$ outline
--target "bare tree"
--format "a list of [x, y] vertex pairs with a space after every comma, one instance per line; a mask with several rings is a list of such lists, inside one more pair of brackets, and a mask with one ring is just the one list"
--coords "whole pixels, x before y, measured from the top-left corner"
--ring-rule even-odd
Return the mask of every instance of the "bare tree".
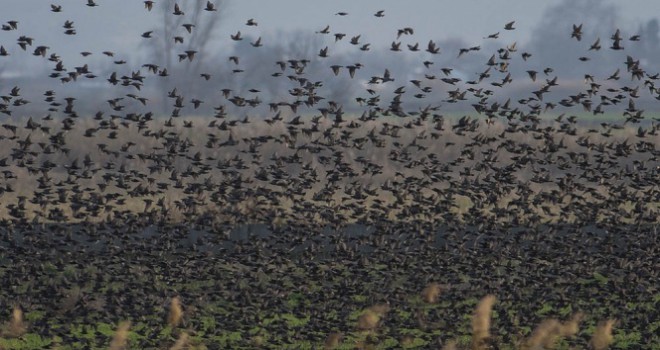
[[[176, 2], [175, 0], [164, 0], [158, 9], [162, 17], [160, 28], [153, 28], [156, 34], [152, 40], [144, 41], [153, 64], [158, 65], [161, 73], [165, 69], [170, 76], [168, 84], [159, 84], [157, 90], [162, 96], [177, 85], [185, 86], [188, 91], [196, 92], [197, 84], [194, 84], [204, 70], [208, 61], [207, 55], [211, 41], [220, 24], [222, 9], [218, 0], [214, 0], [217, 11], [206, 11], [206, 0], [189, 0]], [[173, 14], [176, 5], [183, 14], [179, 15]], [[167, 101], [163, 98], [163, 107], [167, 106]]]

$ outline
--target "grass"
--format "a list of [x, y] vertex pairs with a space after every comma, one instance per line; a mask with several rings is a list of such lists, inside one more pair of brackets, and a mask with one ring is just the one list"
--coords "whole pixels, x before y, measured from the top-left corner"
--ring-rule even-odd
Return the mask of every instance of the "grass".
[[[432, 282], [425, 286], [417, 286], [418, 293], [410, 294], [395, 305], [383, 304], [372, 304], [372, 293], [346, 295], [348, 305], [365, 305], [361, 308], [337, 310], [329, 309], [323, 314], [312, 314], [305, 310], [319, 310], [313, 303], [313, 296], [306, 293], [293, 292], [282, 301], [288, 311], [281, 308], [255, 308], [252, 315], [245, 319], [238, 315], [236, 306], [233, 302], [204, 303], [193, 306], [184, 304], [180, 297], [174, 297], [159, 313], [134, 316], [129, 323], [100, 321], [89, 323], [70, 313], [57, 316], [47, 311], [16, 309], [2, 328], [0, 349], [34, 349], [53, 348], [64, 349], [107, 348], [116, 349], [145, 347], [145, 341], [156, 348], [173, 349], [206, 349], [211, 345], [234, 349], [267, 348], [315, 349], [319, 348], [336, 349], [413, 349], [444, 345], [443, 349], [486, 349], [488, 344], [497, 343], [500, 349], [531, 349], [540, 343], [558, 349], [571, 349], [588, 341], [596, 349], [652, 349], [640, 328], [650, 335], [659, 327], [657, 322], [646, 325], [636, 325], [636, 331], [615, 322], [598, 322], [600, 302], [584, 300], [561, 306], [539, 300], [532, 309], [539, 322], [535, 324], [514, 323], [505, 330], [500, 323], [508, 319], [517, 319], [521, 311], [505, 299], [499, 302], [495, 296], [459, 298], [450, 289], [437, 291], [438, 283]], [[634, 312], [653, 312], [654, 299], [629, 305], [640, 308]], [[182, 291], [188, 290], [213, 289], [209, 284], [191, 284], [189, 288], [181, 285]], [[457, 315], [461, 321], [446, 322], [441, 315]], [[38, 333], [45, 322], [51, 330], [51, 335]], [[575, 312], [576, 308], [595, 310], [594, 314]], [[63, 276], [65, 272], [61, 269], [58, 276]], [[226, 328], [233, 323], [236, 329]], [[326, 329], [343, 330], [338, 333]], [[430, 289], [436, 293], [429, 297]]]

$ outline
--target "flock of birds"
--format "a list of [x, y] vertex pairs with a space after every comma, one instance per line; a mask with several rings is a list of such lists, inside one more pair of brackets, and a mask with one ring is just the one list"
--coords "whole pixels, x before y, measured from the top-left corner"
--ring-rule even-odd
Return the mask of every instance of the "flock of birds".
[[[550, 66], [542, 72], [546, 76], [527, 97], [516, 101], [494, 99], [514, 81], [507, 69], [519, 54], [525, 62], [534, 58], [530, 52], [518, 53], [515, 43], [496, 50], [473, 81], [452, 76], [452, 68], [434, 69], [432, 58], [443, 53], [436, 42], [428, 41], [424, 77], [403, 82], [386, 69], [382, 75], [367, 78], [367, 96], [354, 99], [365, 108], [361, 116], [344, 113], [343, 101], [327, 100], [322, 94], [323, 82], [306, 76], [305, 67], [313, 60], [321, 61], [330, 54], [328, 46], [319, 49], [318, 57], [299, 57], [277, 60], [274, 77], [290, 80], [289, 98], [267, 103], [271, 111], [260, 118], [232, 117], [227, 106], [242, 109], [262, 104], [258, 89], [250, 89], [252, 97], [238, 96], [229, 88], [218, 92], [219, 101], [205, 101], [184, 96], [185, 87], [176, 87], [167, 94], [173, 107], [170, 117], [131, 111], [130, 99], [148, 108], [151, 102], [138, 91], [151, 80], [167, 78], [169, 69], [156, 62], [143, 64], [149, 71], [113, 72], [107, 77], [108, 87], [124, 94], [112, 99], [92, 117], [77, 115], [75, 97], [58, 98], [53, 90], [43, 92], [49, 108], [45, 117], [20, 118], [21, 107], [31, 102], [22, 97], [21, 87], [5, 87], [0, 112], [4, 113], [2, 143], [6, 153], [0, 160], [5, 180], [0, 190], [9, 219], [59, 221], [104, 219], [124, 214], [125, 203], [142, 208], [142, 217], [171, 217], [176, 210], [188, 218], [199, 217], [210, 207], [235, 217], [236, 208], [249, 207], [243, 222], [306, 221], [310, 219], [338, 227], [348, 222], [372, 223], [384, 219], [453, 220], [460, 198], [467, 198], [469, 211], [460, 215], [467, 222], [478, 222], [489, 216], [533, 223], [562, 221], [658, 223], [658, 118], [647, 118], [635, 102], [647, 90], [654, 98], [660, 94], [654, 85], [659, 74], [645, 71], [639, 61], [629, 55], [624, 63], [631, 84], [618, 87], [610, 85], [623, 77], [619, 67], [612, 76], [601, 79], [586, 74], [583, 90], [555, 101], [543, 100], [559, 83]], [[16, 51], [1, 47], [5, 59], [20, 59], [22, 52], [35, 44], [33, 55], [45, 57], [54, 67], [50, 77], [72, 84], [82, 77], [99, 79], [88, 66], [68, 67], [50, 47], [33, 43], [38, 39], [18, 34]], [[626, 104], [620, 120], [604, 121], [599, 128], [586, 128], [570, 110], [580, 108], [597, 115]], [[442, 104], [470, 101], [472, 110], [459, 118], [443, 115]], [[185, 117], [201, 105], [215, 103], [215, 114], [205, 122]], [[411, 91], [417, 99], [438, 99], [417, 110], [406, 110], [404, 99]], [[364, 65], [357, 63], [327, 67], [337, 76], [345, 68], [353, 78]], [[401, 51], [402, 36], [414, 36], [413, 27], [399, 29], [390, 50]], [[611, 38], [610, 50], [624, 50], [622, 33], [617, 29]], [[181, 64], [194, 60], [197, 51], [189, 49], [178, 54]], [[392, 101], [381, 101], [380, 90], [395, 84]], [[1, 29], [20, 32], [19, 20], [9, 20]], [[574, 25], [569, 39], [582, 40], [582, 25]], [[565, 111], [553, 120], [543, 116], [559, 106]], [[359, 34], [352, 37], [350, 43], [368, 51]], [[75, 35], [73, 21], [65, 20], [65, 35]], [[204, 8], [204, 15], [215, 15], [217, 8], [210, 1]], [[172, 16], [186, 16], [183, 10], [175, 3]], [[97, 150], [72, 144], [94, 141]], [[480, 45], [459, 50], [458, 60]], [[195, 24], [183, 23], [184, 34], [195, 30]], [[536, 82], [540, 73], [528, 69], [530, 81]], [[438, 88], [448, 95], [445, 99], [431, 95]], [[599, 38], [586, 51], [601, 49]], [[323, 36], [331, 33], [329, 25], [316, 33]], [[418, 43], [407, 44], [410, 51], [421, 50]], [[52, 12], [64, 12], [63, 6], [51, 5]], [[176, 34], [171, 40], [181, 44], [186, 39]], [[514, 21], [503, 26], [504, 31], [514, 30]], [[258, 26], [257, 20], [248, 19], [246, 26]], [[336, 43], [347, 34], [334, 33]], [[212, 79], [211, 73], [200, 73], [202, 79]], [[150, 12], [154, 3], [146, 0], [145, 7]], [[487, 36], [485, 40], [499, 38], [499, 32]], [[242, 40], [240, 30], [230, 39]], [[241, 58], [230, 55], [229, 59], [237, 64]], [[153, 30], [141, 34], [148, 41]], [[385, 11], [377, 11], [375, 17], [385, 17]], [[126, 60], [113, 61], [120, 68]], [[628, 40], [641, 40], [637, 34]], [[259, 48], [260, 38], [252, 46]]]
[[[454, 76], [452, 67], [435, 67], [433, 59], [439, 55], [456, 55], [456, 61], [482, 48], [476, 45], [448, 53], [433, 39], [423, 46], [416, 42], [413, 26], [393, 32], [392, 55], [407, 49], [419, 56], [423, 73], [415, 79], [400, 78], [386, 68], [380, 76], [362, 77], [363, 63], [349, 62], [327, 66], [333, 77], [344, 74], [368, 82], [355, 101], [333, 101], [323, 95], [324, 82], [307, 75], [306, 68], [332, 55], [332, 44], [318, 48], [316, 57], [275, 57], [273, 79], [284, 79], [290, 86], [287, 99], [262, 102], [258, 88], [241, 97], [230, 88], [219, 90], [215, 102], [184, 95], [188, 87], [178, 86], [162, 97], [171, 101], [172, 113], [166, 117], [144, 109], [158, 103], [140, 94], [143, 87], [167, 78], [172, 69], [161, 62], [146, 62], [141, 70], [130, 70], [120, 52], [103, 51], [118, 68], [107, 77], [98, 76], [89, 65], [69, 67], [50, 46], [23, 33], [19, 19], [3, 22], [1, 29], [16, 34], [16, 43], [0, 42], [0, 63], [31, 53], [53, 67], [50, 77], [58, 84], [75, 84], [82, 79], [106, 79], [108, 88], [118, 93], [93, 116], [78, 115], [75, 96], [58, 96], [55, 88], [44, 91], [45, 117], [23, 116], [22, 109], [31, 102], [22, 96], [29, 87], [0, 85], [0, 186], [1, 258], [21, 268], [2, 272], [3, 285], [20, 286], [28, 276], [42, 280], [41, 268], [15, 254], [46, 263], [65, 253], [88, 266], [107, 264], [101, 257], [125, 256], [147, 266], [192, 252], [195, 269], [169, 266], [188, 278], [209, 275], [221, 252], [225, 261], [250, 261], [256, 266], [274, 259], [283, 264], [291, 252], [316, 267], [324, 257], [357, 262], [364, 267], [377, 261], [393, 268], [393, 275], [414, 275], [407, 284], [426, 283], [432, 269], [442, 265], [456, 285], [465, 285], [464, 274], [473, 274], [474, 290], [507, 290], [515, 301], [530, 302], [548, 296], [548, 280], [561, 287], [560, 300], [570, 300], [566, 270], [573, 275], [588, 275], [597, 270], [612, 272], [612, 288], [631, 300], [642, 300], [657, 292], [659, 262], [657, 258], [660, 199], [660, 120], [637, 106], [639, 98], [660, 98], [659, 73], [646, 71], [641, 61], [629, 55], [610, 77], [584, 76], [584, 84], [577, 93], [556, 97], [561, 81], [550, 66], [542, 71], [528, 70], [529, 95], [514, 102], [505, 93], [515, 79], [509, 71], [511, 65], [524, 65], [535, 58], [532, 52], [519, 52], [515, 43], [498, 48], [473, 80]], [[160, 284], [147, 283], [131, 300], [116, 295], [104, 296], [102, 304], [137, 303], [133, 311], [118, 306], [112, 311], [123, 313], [146, 311], [146, 303], [172, 292]], [[596, 38], [575, 61], [589, 61], [588, 53], [597, 50], [625, 51], [628, 42], [644, 40], [637, 35], [626, 38], [617, 28], [609, 38]], [[184, 45], [197, 24], [184, 23], [171, 39], [178, 51], [173, 64], [190, 64], [202, 53]], [[339, 45], [346, 41], [364, 52], [373, 49], [360, 34], [348, 35], [326, 26], [313, 31]], [[248, 287], [238, 287], [237, 293], [205, 294], [198, 302], [226, 296], [238, 304], [268, 307], [277, 300], [252, 298]], [[343, 288], [327, 295], [324, 307], [363, 287], [360, 275], [341, 282]], [[48, 287], [35, 296], [23, 298], [23, 303], [47, 305], [48, 295], [65, 293], [61, 287]], [[620, 116], [597, 123], [582, 120], [576, 115], [585, 111], [596, 116], [624, 108]], [[80, 292], [69, 311], [81, 316], [93, 302]], [[264, 104], [270, 110], [260, 117], [245, 117], [228, 110], [247, 110]], [[471, 109], [457, 116], [443, 112], [443, 105], [463, 103]], [[513, 21], [483, 39], [495, 42], [516, 27]], [[528, 273], [538, 279], [529, 290], [513, 288], [509, 282], [523, 281]], [[201, 104], [216, 106], [212, 117], [191, 116]], [[566, 40], [585, 40], [580, 23], [566, 33]], [[208, 0], [201, 15], [214, 16], [223, 10]], [[405, 106], [408, 98], [429, 102], [426, 107], [410, 110]], [[78, 35], [74, 20], [65, 20], [63, 35]], [[228, 56], [236, 74], [244, 73], [240, 56]], [[487, 266], [503, 266], [512, 273], [489, 275]], [[170, 15], [187, 17], [187, 9], [174, 3]], [[360, 105], [363, 113], [347, 113], [344, 104]], [[247, 239], [235, 237], [239, 226], [248, 225]], [[216, 78], [210, 69], [200, 73], [200, 82]], [[88, 0], [89, 11], [101, 11], [104, 4]], [[51, 12], [66, 14], [66, 6], [52, 4]], [[381, 92], [391, 88], [393, 98], [381, 101]], [[394, 292], [378, 298], [393, 300], [404, 297]], [[135, 34], [151, 41], [155, 30]], [[240, 29], [229, 36], [234, 41], [244, 40]], [[156, 1], [144, 1], [145, 11], [153, 11]], [[250, 43], [258, 56], [262, 38]], [[638, 323], [627, 324], [651, 339]], [[442, 262], [433, 257], [439, 251], [450, 260]], [[387, 11], [376, 11], [374, 17], [387, 19]], [[245, 26], [259, 26], [257, 19], [248, 19]], [[300, 284], [310, 275], [291, 276]], [[527, 261], [521, 265], [510, 265], [513, 259]], [[576, 294], [600, 293], [591, 288]], [[163, 234], [149, 235], [154, 226]], [[309, 270], [324, 275], [333, 270]], [[335, 281], [337, 276], [314, 276]], [[331, 331], [326, 324], [316, 331]], [[84, 58], [97, 53], [82, 51]], [[546, 114], [561, 110], [550, 119]], [[224, 321], [223, 327], [237, 327]]]

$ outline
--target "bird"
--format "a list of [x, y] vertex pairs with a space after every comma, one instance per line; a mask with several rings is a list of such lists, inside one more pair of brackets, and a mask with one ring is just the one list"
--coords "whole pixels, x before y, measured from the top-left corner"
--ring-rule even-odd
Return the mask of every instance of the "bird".
[[537, 81], [536, 80], [537, 72], [533, 70], [527, 70], [528, 75], [533, 82]]
[[[22, 295], [3, 331], [16, 329], [19, 344], [34, 333], [56, 338], [62, 346], [93, 347], [107, 340], [105, 329], [86, 325], [115, 324], [119, 318], [140, 321], [131, 332], [135, 348], [156, 348], [190, 341], [184, 327], [199, 329], [193, 341], [201, 346], [222, 335], [225, 347], [287, 347], [314, 332], [331, 348], [353, 345], [340, 342], [357, 339], [357, 348], [388, 338], [403, 347], [414, 346], [416, 338], [397, 330], [443, 331], [447, 338], [464, 337], [465, 314], [481, 301], [470, 296], [495, 292], [504, 297], [500, 317], [517, 304], [516, 319], [498, 317], [497, 326], [503, 330], [539, 321], [538, 301], [560, 307], [570, 300], [564, 320], [550, 320], [529, 333], [529, 339], [489, 338], [481, 347], [535, 347], [531, 340], [547, 327], [573, 335], [581, 318], [596, 326], [598, 337], [607, 338], [613, 326], [642, 340], [654, 339], [652, 313], [619, 306], [611, 296], [644, 305], [655, 294], [653, 257], [657, 246], [658, 117], [653, 114], [659, 76], [645, 54], [647, 35], [625, 37], [617, 29], [610, 42], [621, 61], [590, 52], [600, 49], [600, 40], [576, 50], [554, 50], [553, 55], [566, 62], [589, 61], [566, 70], [551, 66], [536, 45], [498, 42], [500, 32], [482, 37], [489, 45], [442, 43], [461, 57], [440, 54], [439, 44], [402, 23], [393, 44], [365, 44], [365, 35], [332, 32], [335, 39], [315, 36], [316, 26], [262, 46], [259, 34], [250, 33], [249, 46], [239, 40], [215, 51], [203, 46], [212, 6], [200, 1], [187, 17], [173, 2], [163, 2], [165, 29], [147, 32], [130, 25], [130, 15], [121, 23], [136, 36], [155, 37], [139, 43], [158, 52], [136, 56], [126, 45], [92, 51], [82, 39], [69, 42], [65, 53], [35, 28], [4, 23], [2, 29], [34, 32], [35, 39], [7, 32], [24, 51], [0, 45], [4, 84], [0, 90], [0, 232], [0, 249], [13, 268], [3, 270], [0, 277]], [[568, 308], [593, 309], [595, 304], [604, 313], [614, 310], [623, 321], [598, 325], [594, 315], [566, 314]], [[353, 20], [387, 33], [387, 19], [370, 20], [373, 10], [341, 18], [326, 14], [337, 20]], [[153, 305], [163, 305], [172, 332], [145, 334], [145, 329], [159, 328]], [[570, 46], [578, 25], [555, 24], [557, 44]], [[108, 40], [98, 18], [108, 6], [88, 12], [98, 42]], [[232, 317], [204, 318], [219, 299]], [[89, 58], [94, 51], [113, 58], [115, 64]], [[573, 347], [589, 347], [587, 337], [572, 337]], [[279, 335], [273, 338], [251, 328], [256, 323]], [[184, 42], [180, 25], [197, 25]], [[441, 305], [458, 305], [456, 312], [437, 313]], [[0, 294], [0, 305], [13, 304], [11, 293]], [[43, 8], [59, 31], [62, 20]], [[411, 52], [387, 55], [388, 49], [400, 51], [402, 41]], [[127, 332], [121, 323], [111, 347]], [[478, 306], [475, 315], [492, 314], [490, 308]], [[340, 41], [347, 35], [360, 52]], [[366, 328], [378, 337], [355, 333]], [[18, 70], [25, 59], [31, 71]], [[223, 329], [245, 336], [224, 336]], [[59, 332], [64, 321], [72, 332]], [[316, 33], [330, 34], [329, 24]]]
[[516, 29], [514, 27], [515, 21], [511, 21], [511, 22], [506, 23], [504, 27], [505, 30], [512, 30]]
[[577, 41], [581, 41], [582, 37], [582, 24], [577, 25], [573, 24], [572, 32], [571, 34], [571, 38], [575, 38]]
[[405, 27], [401, 29], [398, 29], [397, 32], [397, 41], [401, 36], [402, 35], [410, 35], [414, 34], [414, 32], [413, 28], [409, 27]]
[[185, 23], [181, 25], [183, 26], [181, 27], [184, 27], [188, 33], [191, 33], [192, 32], [192, 28], [196, 27], [195, 26], [194, 24]]
[[181, 16], [185, 14], [180, 8], [177, 2], [176, 4], [175, 2], [174, 6], [174, 10], [172, 14], [174, 15]]
[[207, 1], [206, 6], [204, 10], [207, 11], [217, 11], [216, 7], [215, 6], [211, 1]]
[[617, 69], [616, 71], [607, 78], [607, 80], [619, 80], [620, 76], [619, 78], [620, 69]]
[[230, 35], [231, 39], [235, 41], [239, 41], [243, 39], [241, 36], [241, 32], [239, 31], [235, 34]]
[[261, 42], [261, 37], [258, 37], [256, 41], [255, 41], [250, 44], [254, 47], [260, 47], [264, 45]]
[[426, 51], [433, 54], [438, 54], [440, 50], [435, 43], [431, 40], [430, 39], [427, 45]]
[[618, 29], [616, 29], [615, 33], [611, 36], [611, 40], [613, 41], [612, 45], [610, 48], [614, 50], [623, 50], [624, 48], [625, 47], [621, 46], [621, 41], [624, 39], [621, 37], [620, 30]]
[[356, 71], [362, 66], [358, 64], [353, 64], [355, 65], [347, 65], [346, 68], [348, 69], [350, 78], [354, 78]]
[[18, 23], [19, 22], [11, 20], [13, 21], [8, 21], [7, 24], [3, 24], [2, 26], [2, 30], [7, 31], [15, 30], [18, 29]]
[[331, 68], [333, 72], [334, 75], [337, 76], [338, 76], [339, 72], [342, 67], [341, 65], [332, 65]]

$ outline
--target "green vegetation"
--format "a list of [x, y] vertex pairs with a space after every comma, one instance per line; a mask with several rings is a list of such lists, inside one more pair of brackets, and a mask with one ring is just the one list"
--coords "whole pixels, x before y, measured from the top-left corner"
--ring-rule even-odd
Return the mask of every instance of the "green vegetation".
[[[570, 349], [583, 345], [600, 331], [600, 314], [617, 312], [606, 306], [616, 304], [616, 296], [603, 300], [578, 299], [563, 305], [540, 301], [530, 307], [518, 308], [505, 298], [486, 311], [470, 311], [483, 309], [483, 301], [474, 293], [454, 293], [451, 289], [443, 290], [435, 302], [429, 302], [428, 287], [420, 294], [410, 290], [413, 285], [407, 284], [409, 294], [394, 304], [381, 306], [372, 304], [379, 291], [367, 290], [362, 294], [345, 295], [343, 309], [318, 307], [315, 295], [324, 291], [318, 290], [310, 294], [306, 287], [298, 286], [298, 290], [278, 299], [281, 305], [268, 308], [249, 307], [247, 313], [237, 307], [236, 295], [233, 301], [222, 298], [193, 305], [183, 305], [182, 323], [175, 327], [165, 324], [167, 312], [171, 323], [172, 307], [154, 308], [152, 314], [132, 314], [130, 327], [124, 337], [129, 348], [177, 348], [176, 341], [183, 342], [191, 349], [205, 349], [211, 344], [225, 348], [239, 349], [262, 348], [319, 348], [338, 349], [370, 348], [379, 349], [412, 349], [454, 344], [459, 348], [474, 348], [476, 317], [486, 317], [486, 341], [498, 343], [501, 349], [519, 349], [521, 345], [536, 341], [543, 329], [557, 338], [553, 341], [556, 349]], [[104, 321], [91, 311], [58, 313], [47, 310], [25, 310], [25, 313], [13, 314], [3, 328], [0, 349], [39, 349], [50, 348], [67, 349], [108, 348], [113, 338], [118, 337], [118, 323]], [[653, 323], [628, 325], [620, 323], [613, 324], [611, 349], [653, 349], [660, 323], [656, 319]], [[175, 286], [182, 293], [205, 293], [222, 286], [201, 279]], [[653, 312], [657, 296], [653, 300], [627, 303], [627, 308], [637, 311]], [[80, 273], [84, 268], [73, 267], [60, 270], [50, 278], [63, 278]], [[341, 340], [335, 344], [327, 339], [335, 330], [340, 330]], [[18, 327], [17, 322], [26, 326], [21, 334], [10, 334], [9, 330]], [[360, 273], [382, 271], [382, 266], [375, 265]], [[306, 273], [294, 266], [289, 266], [285, 272]], [[594, 277], [601, 283], [607, 279], [595, 272]], [[258, 277], [255, 273], [246, 276], [246, 281]], [[120, 291], [128, 287], [127, 283], [119, 283]], [[536, 320], [536, 323], [523, 323], [520, 319]], [[585, 310], [584, 318], [573, 310]], [[268, 290], [275, 285], [266, 285], [258, 288]], [[249, 283], [240, 288], [251, 289]], [[532, 310], [534, 315], [523, 315]], [[371, 314], [373, 319], [364, 317]], [[581, 323], [580, 332], [576, 327]]]

